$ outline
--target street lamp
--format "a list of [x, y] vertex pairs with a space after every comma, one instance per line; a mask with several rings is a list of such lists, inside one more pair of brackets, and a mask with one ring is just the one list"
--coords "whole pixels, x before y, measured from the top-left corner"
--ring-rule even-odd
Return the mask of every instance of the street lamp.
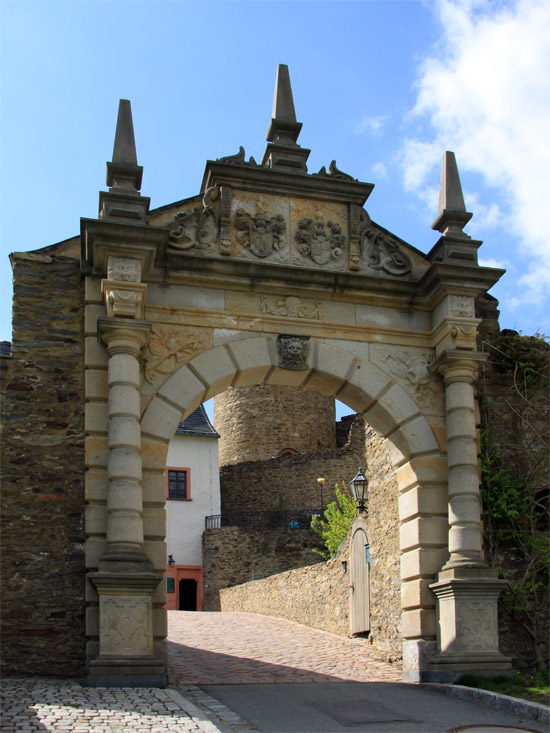
[[367, 500], [368, 479], [364, 475], [360, 466], [358, 472], [358, 473], [350, 483], [350, 487], [356, 502], [359, 513], [366, 513], [365, 505]]
[[323, 510], [323, 489], [325, 482], [325, 478], [321, 477], [319, 477], [318, 479], [317, 477], [317, 482], [320, 487], [321, 508], [321, 513]]
[[175, 565], [175, 561], [173, 557], [174, 556], [170, 554], [169, 556], [168, 554], [168, 564], [172, 569]]

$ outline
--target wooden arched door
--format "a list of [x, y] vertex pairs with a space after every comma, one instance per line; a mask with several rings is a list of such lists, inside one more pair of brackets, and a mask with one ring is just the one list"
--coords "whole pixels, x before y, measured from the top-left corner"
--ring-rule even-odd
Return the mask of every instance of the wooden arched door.
[[351, 634], [357, 634], [366, 632], [370, 630], [370, 612], [369, 581], [370, 561], [367, 535], [363, 529], [358, 528], [354, 533], [352, 538], [350, 552], [351, 578]]

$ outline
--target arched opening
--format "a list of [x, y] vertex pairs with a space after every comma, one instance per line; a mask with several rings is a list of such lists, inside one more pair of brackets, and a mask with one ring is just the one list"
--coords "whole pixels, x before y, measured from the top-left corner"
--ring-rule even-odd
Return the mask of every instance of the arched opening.
[[[141, 421], [145, 521], [151, 510], [145, 498], [158, 486], [165, 468], [168, 444], [180, 420], [190, 414], [202, 400], [210, 398], [231, 386], [243, 386], [262, 383], [289, 384], [332, 394], [355, 411], [363, 413], [366, 419], [382, 436], [396, 474], [399, 488], [402, 618], [404, 646], [408, 645], [417, 650], [425, 644], [435, 645], [435, 608], [427, 587], [448, 556], [447, 541], [448, 530], [446, 481], [447, 467], [434, 431], [416, 403], [394, 379], [377, 366], [356, 356], [351, 342], [349, 351], [319, 342], [312, 342], [307, 369], [295, 372], [279, 366], [273, 339], [258, 337], [231, 342], [202, 353], [154, 386]], [[145, 546], [164, 571], [166, 554], [164, 542], [146, 539]], [[165, 599], [158, 598], [157, 607], [160, 613]], [[158, 642], [162, 643], [164, 625], [158, 635]], [[418, 666], [418, 652], [411, 665]]]

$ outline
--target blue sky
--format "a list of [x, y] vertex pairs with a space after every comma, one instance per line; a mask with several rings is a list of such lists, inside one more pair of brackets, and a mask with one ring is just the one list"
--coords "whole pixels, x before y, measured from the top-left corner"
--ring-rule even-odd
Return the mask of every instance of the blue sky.
[[312, 150], [307, 166], [312, 173], [336, 159], [339, 168], [376, 186], [366, 205], [372, 219], [426, 253], [439, 238], [430, 226], [436, 215], [441, 156], [445, 150], [455, 150], [468, 209], [475, 215], [465, 231], [484, 242], [479, 252], [481, 263], [507, 268], [507, 273], [491, 292], [500, 300], [501, 327], [550, 334], [550, 251], [548, 201], [550, 161], [550, 4], [538, 0], [482, 1], [470, 0], [319, 2], [220, 2], [75, 0], [68, 2], [5, 0], [0, 2], [1, 54], [0, 338], [11, 338], [11, 270], [7, 254], [47, 246], [79, 233], [79, 217], [97, 217], [98, 192], [105, 189], [105, 161], [110, 160], [119, 98], [129, 98], [132, 104], [138, 159], [144, 170], [142, 194], [150, 196], [152, 209], [195, 194], [199, 190], [205, 161], [234, 153], [243, 145], [247, 154], [261, 160], [270, 116], [277, 63], [289, 65], [298, 120], [303, 123], [299, 144]]

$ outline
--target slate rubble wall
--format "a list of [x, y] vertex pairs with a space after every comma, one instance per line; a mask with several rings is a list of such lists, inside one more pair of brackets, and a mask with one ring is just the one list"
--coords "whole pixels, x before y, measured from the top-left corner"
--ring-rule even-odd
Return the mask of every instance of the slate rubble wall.
[[18, 253], [12, 256], [14, 287], [12, 356], [0, 358], [3, 385], [2, 414], [2, 464], [3, 468], [1, 569], [3, 590], [1, 605], [2, 639], [2, 670], [4, 674], [78, 676], [84, 673], [85, 644], [84, 601], [85, 577], [84, 552], [84, 368], [83, 292], [78, 259], [50, 254]]

